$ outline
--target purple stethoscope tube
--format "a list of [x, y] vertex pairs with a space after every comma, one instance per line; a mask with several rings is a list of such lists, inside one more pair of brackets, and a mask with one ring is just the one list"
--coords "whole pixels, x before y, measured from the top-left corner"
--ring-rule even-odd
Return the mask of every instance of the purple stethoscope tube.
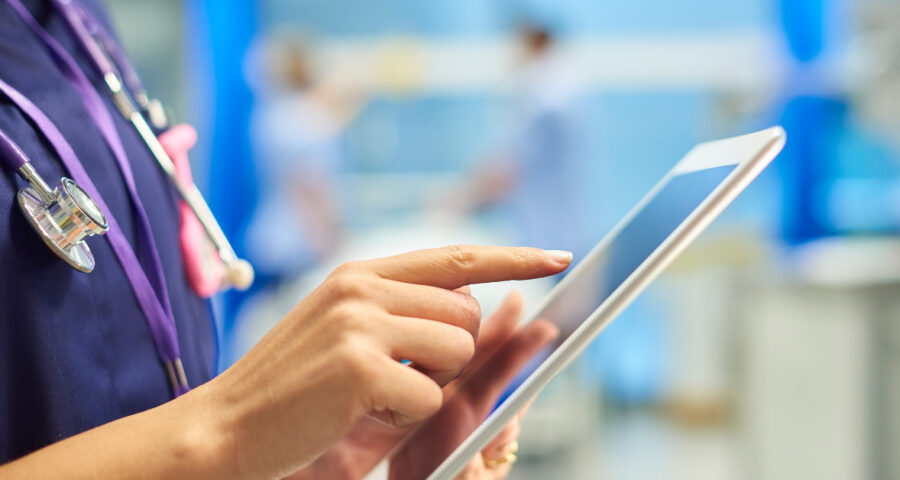
[[[49, 207], [55, 203], [57, 199], [54, 193], [55, 192], [38, 173], [31, 164], [30, 160], [23, 150], [0, 128], [0, 158], [5, 166], [11, 171], [17, 174], [30, 184], [35, 195], [45, 207]], [[90, 266], [85, 264], [84, 269]]]
[[0, 155], [4, 164], [13, 172], [17, 172], [29, 162], [29, 160], [25, 153], [18, 147], [2, 129], [0, 129]]

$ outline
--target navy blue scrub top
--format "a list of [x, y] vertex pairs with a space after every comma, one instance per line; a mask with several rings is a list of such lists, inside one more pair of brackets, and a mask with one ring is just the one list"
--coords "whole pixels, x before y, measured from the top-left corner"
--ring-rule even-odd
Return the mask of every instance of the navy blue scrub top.
[[[0, 173], [0, 464], [16, 459], [44, 446], [124, 416], [151, 408], [171, 399], [170, 388], [145, 319], [122, 269], [105, 237], [90, 239], [97, 266], [92, 274], [79, 273], [53, 254], [27, 223], [14, 198], [23, 182], [5, 168]], [[191, 387], [206, 382], [214, 375], [216, 350], [215, 335], [207, 303], [195, 295], [187, 284], [178, 243], [178, 212], [174, 190], [133, 129], [115, 109], [102, 84], [49, 1], [24, 0], [38, 21], [74, 56], [106, 100], [116, 122], [134, 172], [138, 192], [147, 212], [162, 261], [176, 321], [184, 364]], [[49, 116], [70, 143], [133, 247], [138, 236], [131, 203], [114, 157], [84, 109], [81, 98], [62, 75], [39, 39], [30, 31], [5, 0], [0, 0], [0, 77], [28, 97]], [[0, 127], [28, 154], [37, 170], [51, 184], [68, 175], [48, 143], [8, 99], [0, 95]], [[106, 21], [98, 0], [88, 0], [84, 3]]]

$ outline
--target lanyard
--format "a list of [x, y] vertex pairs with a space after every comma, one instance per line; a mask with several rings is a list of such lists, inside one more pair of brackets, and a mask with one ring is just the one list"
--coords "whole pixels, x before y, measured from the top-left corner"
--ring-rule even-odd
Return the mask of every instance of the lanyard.
[[[145, 316], [160, 358], [164, 364], [175, 396], [185, 393], [189, 388], [181, 359], [174, 319], [159, 255], [145, 210], [137, 192], [132, 170], [121, 141], [110, 114], [100, 96], [75, 61], [55, 39], [39, 25], [19, 0], [8, 0], [10, 4], [34, 33], [42, 40], [66, 78], [81, 96], [86, 110], [112, 152], [124, 179], [137, 219], [139, 234], [138, 247], [143, 264], [151, 266], [149, 272], [145, 270], [115, 219], [109, 216], [110, 231], [107, 236], [116, 256], [125, 272], [134, 293]], [[105, 212], [110, 212], [71, 148], [59, 131], [46, 115], [23, 95], [3, 82], [2, 90], [39, 127], [50, 142], [73, 177], [92, 196]]]
[[[150, 106], [150, 99], [135, 69], [117, 41], [101, 22], [96, 19], [78, 0], [53, 0], [59, 10], [63, 14], [72, 30], [91, 57], [100, 74], [104, 75], [108, 72], [117, 71], [121, 76], [125, 86], [142, 109], [149, 112]], [[107, 59], [97, 43], [101, 43], [103, 48], [108, 53], [112, 63]], [[73, 16], [77, 16], [81, 23], [76, 20]], [[98, 42], [92, 41], [95, 36]]]

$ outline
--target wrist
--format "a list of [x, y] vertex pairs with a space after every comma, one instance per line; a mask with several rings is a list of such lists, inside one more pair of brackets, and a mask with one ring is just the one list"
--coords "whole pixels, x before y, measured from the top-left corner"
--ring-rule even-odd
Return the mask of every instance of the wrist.
[[195, 478], [212, 479], [239, 479], [244, 477], [237, 460], [234, 434], [235, 430], [228, 412], [220, 405], [212, 389], [204, 385], [193, 390], [167, 405], [173, 407], [168, 415], [174, 426], [172, 431], [177, 433], [173, 438], [173, 455], [184, 464], [194, 466]]

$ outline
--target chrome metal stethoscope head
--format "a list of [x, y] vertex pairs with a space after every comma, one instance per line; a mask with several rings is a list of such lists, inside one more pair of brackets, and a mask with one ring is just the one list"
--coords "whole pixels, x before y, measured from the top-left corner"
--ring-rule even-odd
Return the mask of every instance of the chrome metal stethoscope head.
[[80, 187], [73, 180], [64, 177], [56, 188], [51, 188], [38, 173], [30, 162], [28, 157], [10, 138], [7, 134], [0, 129], [0, 162], [23, 178], [30, 185], [19, 191], [17, 196], [18, 202], [27, 220], [51, 250], [77, 270], [88, 273], [94, 270], [95, 260], [85, 240], [87, 237], [104, 234], [108, 229], [107, 219], [95, 201]]
[[94, 270], [95, 262], [92, 252], [85, 241], [88, 237], [104, 234], [108, 229], [107, 219], [93, 199], [70, 178], [62, 178], [60, 186], [48, 192], [40, 192], [32, 186], [21, 189], [17, 196], [19, 204], [28, 221], [51, 250], [77, 270], [88, 273]]

